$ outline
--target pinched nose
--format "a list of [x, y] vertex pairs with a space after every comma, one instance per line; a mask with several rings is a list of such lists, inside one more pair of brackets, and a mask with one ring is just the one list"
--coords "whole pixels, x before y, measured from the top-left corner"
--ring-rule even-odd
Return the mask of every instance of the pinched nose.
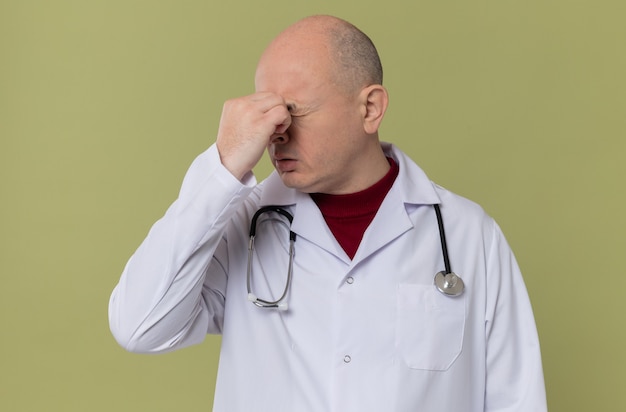
[[270, 140], [270, 144], [284, 144], [288, 142], [289, 138], [287, 134], [285, 133], [276, 133], [271, 136]]

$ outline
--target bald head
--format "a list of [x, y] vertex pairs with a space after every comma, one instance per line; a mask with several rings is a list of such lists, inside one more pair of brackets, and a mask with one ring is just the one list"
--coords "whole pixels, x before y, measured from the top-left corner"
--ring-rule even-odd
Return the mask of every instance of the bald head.
[[276, 37], [267, 49], [264, 56], [277, 50], [290, 54], [295, 58], [305, 58], [317, 60], [320, 68], [328, 71], [329, 79], [339, 87], [347, 91], [355, 91], [372, 84], [382, 84], [383, 78], [382, 67], [378, 53], [370, 38], [355, 26], [344, 20], [331, 16], [322, 16], [307, 17], [290, 26]]

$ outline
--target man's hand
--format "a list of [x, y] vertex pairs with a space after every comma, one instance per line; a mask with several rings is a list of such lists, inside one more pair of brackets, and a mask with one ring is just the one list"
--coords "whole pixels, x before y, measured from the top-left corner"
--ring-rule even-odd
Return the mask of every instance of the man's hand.
[[229, 100], [224, 105], [217, 137], [217, 148], [223, 165], [236, 177], [241, 180], [245, 174], [252, 170], [261, 158], [265, 149], [274, 135], [284, 133], [291, 124], [291, 117], [284, 99], [279, 95], [268, 92], [261, 92], [247, 96]]

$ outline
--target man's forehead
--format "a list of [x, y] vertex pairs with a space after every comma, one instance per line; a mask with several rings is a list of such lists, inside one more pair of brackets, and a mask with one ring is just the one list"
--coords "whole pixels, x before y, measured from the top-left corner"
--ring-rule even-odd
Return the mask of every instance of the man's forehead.
[[310, 53], [296, 54], [282, 54], [267, 54], [260, 60], [255, 73], [255, 85], [258, 91], [273, 91], [271, 90], [261, 90], [265, 88], [296, 88], [298, 89], [316, 87], [317, 83], [327, 82], [330, 74], [330, 64], [326, 59], [318, 58], [314, 55]]

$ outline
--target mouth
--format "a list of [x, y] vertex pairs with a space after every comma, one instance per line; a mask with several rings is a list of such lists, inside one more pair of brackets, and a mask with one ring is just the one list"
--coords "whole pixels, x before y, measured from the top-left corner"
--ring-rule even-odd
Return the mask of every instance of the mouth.
[[290, 172], [294, 171], [296, 167], [297, 161], [296, 159], [284, 156], [280, 156], [276, 155], [278, 156], [274, 156], [274, 165], [277, 171], [282, 172], [280, 173]]

